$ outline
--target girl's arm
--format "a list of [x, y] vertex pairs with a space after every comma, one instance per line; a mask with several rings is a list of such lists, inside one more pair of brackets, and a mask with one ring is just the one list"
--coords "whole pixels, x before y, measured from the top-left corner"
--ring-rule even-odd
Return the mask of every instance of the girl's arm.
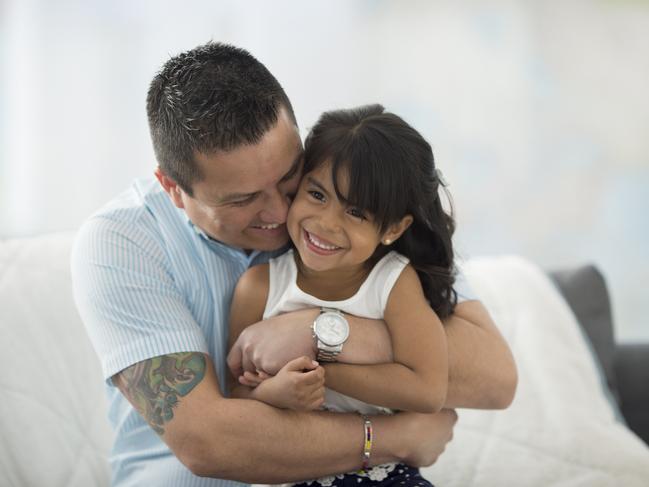
[[[248, 326], [263, 319], [263, 314], [269, 291], [269, 264], [262, 264], [248, 269], [240, 278], [234, 291], [230, 308], [230, 314], [228, 348], [230, 350], [242, 331]], [[227, 384], [232, 398], [251, 398], [254, 389], [239, 384], [237, 377], [230, 371], [227, 375]]]
[[[311, 410], [318, 409], [324, 401], [324, 369], [308, 357], [303, 356], [292, 360], [282, 367], [276, 376], [270, 377], [250, 387], [241, 383], [239, 377], [235, 377], [232, 371], [228, 374], [228, 386], [231, 397], [242, 399], [255, 399], [279, 408], [298, 410]], [[251, 267], [242, 275], [234, 291], [230, 311], [229, 351], [245, 327], [262, 320], [269, 289], [269, 275], [268, 264]]]
[[329, 388], [371, 404], [395, 409], [429, 413], [439, 411], [445, 404], [448, 385], [448, 359], [446, 337], [442, 324], [426, 300], [416, 271], [409, 264], [400, 275], [389, 296], [384, 318], [392, 340], [394, 363], [370, 365], [355, 365], [340, 363], [326, 364], [326, 384]]

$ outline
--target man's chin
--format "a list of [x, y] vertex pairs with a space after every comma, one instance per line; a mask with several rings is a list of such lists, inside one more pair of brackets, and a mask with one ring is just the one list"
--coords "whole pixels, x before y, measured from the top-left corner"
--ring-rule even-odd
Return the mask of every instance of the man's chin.
[[274, 251], [286, 246], [289, 241], [289, 236], [285, 226], [283, 225], [277, 229], [267, 230], [256, 228], [250, 228], [248, 233], [251, 238], [249, 240], [249, 247], [254, 250], [267, 251]]

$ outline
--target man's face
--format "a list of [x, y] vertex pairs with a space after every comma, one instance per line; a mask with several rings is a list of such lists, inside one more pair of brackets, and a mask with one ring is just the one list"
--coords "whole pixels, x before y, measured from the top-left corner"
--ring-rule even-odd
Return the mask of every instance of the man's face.
[[211, 237], [231, 246], [249, 250], [276, 250], [288, 242], [286, 219], [289, 205], [297, 189], [301, 173], [303, 149], [297, 128], [283, 108], [279, 115], [277, 124], [265, 134], [258, 144], [239, 147], [231, 151], [208, 154], [194, 154], [202, 179], [193, 184], [194, 196], [190, 196], [158, 171], [158, 178], [176, 205], [184, 210], [191, 221]]

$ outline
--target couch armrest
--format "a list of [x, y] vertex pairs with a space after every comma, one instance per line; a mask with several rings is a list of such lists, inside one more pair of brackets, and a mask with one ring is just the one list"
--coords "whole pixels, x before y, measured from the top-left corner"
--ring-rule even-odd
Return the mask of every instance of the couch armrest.
[[631, 429], [649, 445], [649, 342], [639, 344], [619, 344], [616, 348], [614, 364], [621, 408], [626, 421]]

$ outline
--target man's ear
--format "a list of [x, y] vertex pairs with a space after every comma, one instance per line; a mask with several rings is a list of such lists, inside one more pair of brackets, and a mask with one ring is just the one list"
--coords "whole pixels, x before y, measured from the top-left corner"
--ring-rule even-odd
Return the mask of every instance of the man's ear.
[[413, 221], [413, 217], [408, 214], [402, 218], [399, 222], [392, 225], [382, 236], [381, 241], [384, 245], [389, 245], [395, 242], [407, 229], [411, 225]]
[[178, 184], [172, 179], [164, 173], [162, 169], [158, 167], [154, 173], [159, 182], [165, 191], [169, 196], [176, 207], [180, 209], [184, 209], [184, 203], [182, 197], [182, 191]]

